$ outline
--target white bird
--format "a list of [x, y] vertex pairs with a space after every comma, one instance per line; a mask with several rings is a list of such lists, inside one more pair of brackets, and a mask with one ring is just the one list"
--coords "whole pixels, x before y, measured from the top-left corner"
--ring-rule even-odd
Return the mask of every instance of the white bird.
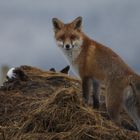
[[12, 79], [16, 78], [16, 73], [14, 73], [15, 68], [13, 68], [9, 69], [9, 71], [7, 73], [7, 77], [8, 79]]

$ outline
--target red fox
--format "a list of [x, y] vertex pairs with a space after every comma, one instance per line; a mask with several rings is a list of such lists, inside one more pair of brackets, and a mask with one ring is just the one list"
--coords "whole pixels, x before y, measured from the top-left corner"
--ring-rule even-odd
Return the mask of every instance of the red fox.
[[[53, 18], [52, 21], [54, 29], [55, 37], [58, 46], [62, 51], [72, 66], [75, 70], [77, 75], [79, 75], [82, 81], [83, 97], [86, 103], [88, 102], [90, 88], [93, 84], [94, 93], [93, 94], [93, 106], [98, 109], [99, 105], [99, 99], [97, 89], [101, 80], [104, 82], [106, 87], [106, 107], [109, 115], [112, 120], [118, 124], [120, 124], [119, 115], [122, 109], [125, 109], [129, 115], [133, 120], [137, 126], [137, 127], [140, 132], [140, 76], [133, 71], [118, 55], [109, 48], [89, 38], [82, 30], [82, 17], [79, 17], [70, 23], [65, 24], [57, 18]], [[93, 80], [93, 82], [90, 81]]]

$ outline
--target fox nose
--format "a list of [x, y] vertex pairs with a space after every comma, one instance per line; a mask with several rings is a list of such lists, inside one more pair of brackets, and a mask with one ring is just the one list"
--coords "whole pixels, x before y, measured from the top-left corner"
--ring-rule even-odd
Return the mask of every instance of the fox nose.
[[68, 44], [66, 44], [65, 47], [66, 49], [70, 49], [70, 45]]

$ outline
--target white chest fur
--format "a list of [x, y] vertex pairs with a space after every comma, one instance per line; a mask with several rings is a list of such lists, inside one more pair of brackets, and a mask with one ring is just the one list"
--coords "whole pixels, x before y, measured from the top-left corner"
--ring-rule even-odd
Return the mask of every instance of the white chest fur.
[[[78, 66], [76, 62], [76, 60], [80, 54], [81, 52], [81, 48], [83, 41], [84, 40], [80, 39], [78, 40], [72, 41], [71, 43], [69, 42], [70, 43], [67, 42], [57, 41], [57, 45], [60, 47], [61, 51], [64, 55], [67, 61], [70, 63], [71, 67], [72, 70], [75, 75], [79, 78], [80, 78], [79, 73]], [[68, 49], [65, 47], [67, 43], [68, 45], [69, 43], [70, 49]]]
[[81, 51], [81, 48], [79, 47], [75, 47], [70, 50], [61, 49], [66, 59], [70, 64], [73, 72], [78, 78], [80, 78], [79, 73], [78, 66], [75, 62]]

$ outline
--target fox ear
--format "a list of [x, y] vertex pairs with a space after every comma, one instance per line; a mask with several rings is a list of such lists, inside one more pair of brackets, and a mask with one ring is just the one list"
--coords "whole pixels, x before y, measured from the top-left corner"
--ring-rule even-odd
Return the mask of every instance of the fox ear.
[[50, 68], [49, 71], [56, 72], [55, 68]]
[[74, 29], [81, 29], [82, 27], [82, 17], [77, 17], [72, 23], [74, 27]]
[[67, 66], [60, 71], [62, 73], [68, 74], [70, 69], [70, 66], [69, 65]]
[[53, 17], [52, 21], [54, 29], [55, 33], [56, 32], [62, 28], [64, 24], [64, 23], [59, 20], [60, 19], [54, 18]]

